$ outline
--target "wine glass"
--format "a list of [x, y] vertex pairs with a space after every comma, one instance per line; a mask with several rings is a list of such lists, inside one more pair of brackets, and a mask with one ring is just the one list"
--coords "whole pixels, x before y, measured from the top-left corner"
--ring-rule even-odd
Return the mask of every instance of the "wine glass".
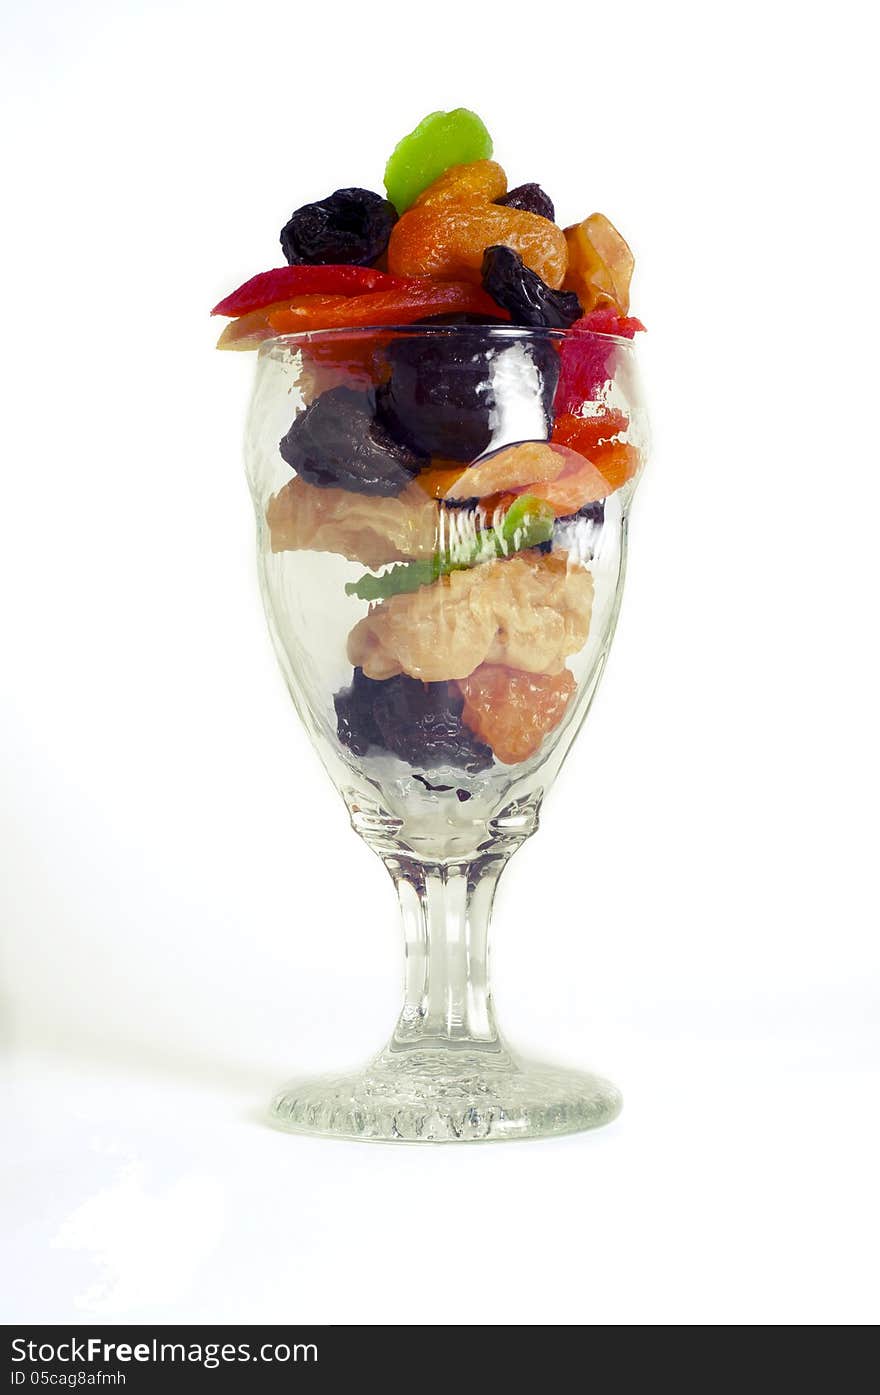
[[386, 864], [397, 890], [405, 939], [405, 1001], [389, 1043], [364, 1067], [350, 1073], [294, 1081], [272, 1103], [273, 1122], [291, 1131], [377, 1140], [500, 1140], [572, 1132], [609, 1122], [622, 1106], [618, 1090], [599, 1076], [521, 1059], [499, 1033], [489, 983], [487, 935], [496, 883], [512, 854], [537, 829], [541, 804], [588, 711], [612, 641], [624, 578], [628, 511], [648, 440], [632, 342], [610, 335], [443, 322], [398, 328], [320, 331], [268, 339], [260, 348], [246, 440], [247, 470], [256, 510], [261, 586], [269, 628], [294, 703], [358, 833]]

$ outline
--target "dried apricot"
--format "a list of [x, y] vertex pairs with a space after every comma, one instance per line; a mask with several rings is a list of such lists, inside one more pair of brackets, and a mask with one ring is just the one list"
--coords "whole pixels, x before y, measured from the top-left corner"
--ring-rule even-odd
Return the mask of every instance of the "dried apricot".
[[446, 499], [460, 499], [481, 498], [505, 491], [529, 487], [534, 483], [552, 481], [562, 474], [568, 464], [565, 449], [556, 450], [546, 442], [524, 442], [500, 450], [473, 465], [456, 479], [446, 493]]
[[560, 551], [547, 555], [530, 552], [452, 572], [415, 591], [393, 595], [372, 608], [350, 632], [347, 649], [349, 661], [371, 678], [384, 679], [403, 672], [428, 683], [466, 678], [482, 663], [500, 664], [534, 673], [557, 674], [563, 670], [566, 657], [580, 650], [588, 638], [593, 598], [593, 578], [586, 568], [570, 564], [567, 552]]
[[[527, 486], [529, 495], [547, 502], [552, 508], [557, 517], [567, 517], [577, 512], [587, 504], [603, 499], [614, 490], [596, 464], [572, 451], [568, 451], [575, 463], [573, 467], [554, 481]], [[565, 447], [557, 446], [558, 452], [567, 451]]]
[[338, 488], [318, 488], [297, 475], [269, 500], [266, 511], [271, 551], [307, 550], [336, 553], [374, 569], [390, 562], [431, 557], [437, 548], [439, 515], [437, 505], [412, 484], [395, 497], [358, 494]]
[[501, 166], [492, 160], [480, 160], [467, 164], [462, 164], [451, 167], [423, 191], [414, 202], [413, 207], [422, 207], [463, 201], [491, 203], [503, 196], [507, 189], [507, 180], [505, 172]]
[[388, 247], [388, 265], [390, 273], [400, 276], [426, 276], [441, 279], [480, 283], [484, 251], [491, 246], [505, 245], [519, 253], [525, 264], [554, 289], [559, 289], [566, 271], [568, 254], [565, 236], [559, 227], [538, 215], [493, 204], [446, 203], [410, 209], [396, 224]]
[[458, 684], [465, 701], [462, 719], [475, 735], [492, 748], [497, 759], [506, 764], [516, 764], [527, 759], [539, 749], [546, 735], [558, 725], [576, 688], [574, 676], [567, 668], [553, 676], [528, 673], [501, 665], [483, 664]]
[[609, 307], [625, 317], [628, 311], [630, 283], [634, 265], [633, 254], [622, 236], [604, 215], [595, 213], [580, 223], [564, 229], [568, 252], [568, 265], [564, 283], [565, 289], [576, 293], [586, 313], [598, 308]]

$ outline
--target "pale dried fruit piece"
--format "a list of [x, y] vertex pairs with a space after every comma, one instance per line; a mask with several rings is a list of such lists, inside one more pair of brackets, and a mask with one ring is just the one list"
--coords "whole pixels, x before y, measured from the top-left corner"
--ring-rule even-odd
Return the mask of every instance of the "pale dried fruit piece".
[[[569, 450], [567, 454], [577, 462], [575, 466], [555, 480], [527, 487], [529, 496], [541, 500], [550, 505], [557, 517], [564, 517], [576, 513], [584, 506], [605, 498], [612, 492], [614, 487], [594, 463]], [[557, 450], [564, 451], [565, 447], [558, 446]]]
[[423, 191], [414, 202], [414, 207], [422, 207], [453, 202], [469, 201], [490, 203], [502, 197], [507, 191], [507, 179], [504, 169], [494, 161], [487, 159], [451, 167]]
[[564, 229], [568, 252], [568, 264], [563, 286], [577, 295], [585, 315], [598, 308], [610, 307], [623, 316], [628, 314], [630, 285], [634, 264], [634, 257], [628, 245], [610, 221], [602, 213], [594, 213], [582, 222]]
[[565, 552], [544, 555], [531, 552], [452, 573], [417, 591], [394, 595], [377, 606], [354, 627], [348, 640], [348, 658], [370, 678], [383, 679], [403, 672], [427, 682], [465, 678], [484, 662], [503, 664], [529, 672], [555, 674], [562, 670], [566, 657], [581, 650], [588, 636], [593, 595], [592, 575], [580, 566], [569, 566]]
[[484, 497], [503, 491], [530, 487], [532, 483], [554, 481], [568, 467], [567, 450], [542, 442], [524, 442], [505, 448], [479, 461], [461, 474], [447, 490], [445, 497], [451, 500]]
[[389, 497], [364, 495], [333, 488], [319, 488], [296, 476], [269, 500], [266, 513], [272, 551], [305, 550], [333, 552], [374, 569], [389, 562], [431, 557], [437, 547], [439, 508], [417, 485], [411, 484], [397, 496]]
[[515, 764], [526, 760], [538, 750], [547, 734], [559, 724], [576, 687], [574, 675], [566, 668], [554, 676], [533, 674], [499, 665], [483, 664], [458, 684], [465, 701], [462, 718], [475, 735], [491, 747], [497, 759], [506, 764]]
[[524, 263], [554, 289], [561, 287], [568, 259], [565, 234], [556, 225], [534, 214], [493, 204], [451, 203], [410, 209], [395, 226], [388, 247], [388, 267], [391, 274], [408, 277], [430, 277], [442, 280], [481, 283], [484, 252], [489, 246], [504, 245], [519, 253]]

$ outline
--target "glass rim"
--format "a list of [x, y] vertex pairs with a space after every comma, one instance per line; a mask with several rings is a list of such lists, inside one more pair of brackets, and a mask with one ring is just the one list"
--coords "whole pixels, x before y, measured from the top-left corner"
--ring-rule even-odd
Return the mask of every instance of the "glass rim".
[[444, 324], [409, 324], [340, 326], [273, 335], [262, 340], [258, 347], [258, 355], [262, 355], [279, 345], [297, 348], [319, 343], [338, 341], [348, 338], [355, 340], [387, 334], [398, 336], [434, 338], [454, 336], [467, 332], [472, 338], [476, 331], [488, 337], [515, 339], [523, 341], [557, 342], [561, 344], [570, 340], [596, 339], [631, 350], [635, 349], [633, 340], [625, 336], [609, 334], [593, 330], [579, 330], [524, 326], [506, 323]]

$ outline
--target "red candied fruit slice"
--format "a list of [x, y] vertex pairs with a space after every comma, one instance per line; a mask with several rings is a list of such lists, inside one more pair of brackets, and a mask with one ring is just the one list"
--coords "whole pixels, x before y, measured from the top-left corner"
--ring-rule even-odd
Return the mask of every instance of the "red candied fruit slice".
[[622, 316], [609, 308], [601, 308], [593, 311], [576, 321], [572, 328], [573, 333], [587, 332], [618, 336], [632, 339], [636, 332], [645, 332], [645, 325], [634, 316]]
[[631, 339], [637, 331], [644, 330], [642, 323], [634, 317], [623, 317], [608, 309], [599, 309], [575, 322], [562, 346], [560, 375], [554, 406], [557, 414], [576, 413], [584, 402], [597, 400], [614, 373], [615, 345], [606, 337], [612, 335]]
[[277, 333], [295, 333], [334, 328], [356, 328], [361, 326], [407, 324], [422, 318], [443, 313], [466, 313], [491, 318], [507, 317], [481, 287], [466, 283], [421, 281], [408, 281], [403, 288], [351, 297], [341, 305], [313, 311], [298, 309], [277, 311], [269, 315], [269, 322]]
[[403, 279], [375, 269], [345, 265], [293, 265], [262, 272], [251, 278], [222, 300], [212, 309], [211, 314], [235, 318], [285, 300], [308, 294], [339, 295], [351, 296], [393, 289], [405, 284]]

